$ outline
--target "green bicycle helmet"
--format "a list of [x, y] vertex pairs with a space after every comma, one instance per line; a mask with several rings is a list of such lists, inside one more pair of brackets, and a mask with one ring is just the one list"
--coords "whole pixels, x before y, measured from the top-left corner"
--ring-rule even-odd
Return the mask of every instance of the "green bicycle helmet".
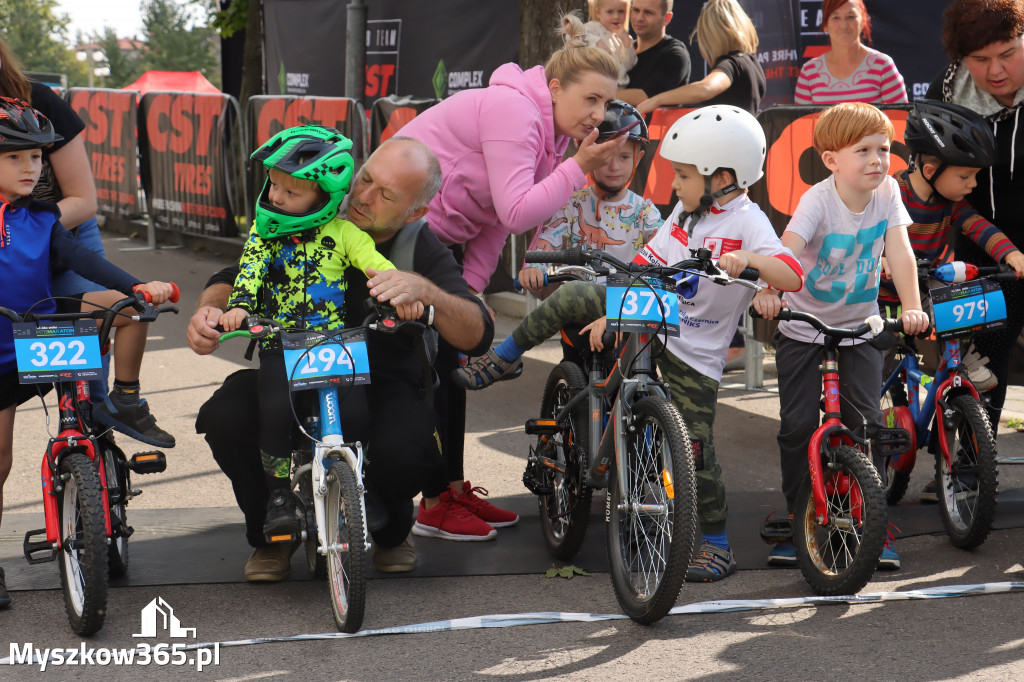
[[300, 215], [287, 212], [273, 206], [269, 200], [269, 176], [257, 200], [255, 222], [258, 235], [263, 238], [278, 238], [322, 226], [334, 218], [349, 189], [355, 164], [349, 151], [354, 144], [334, 128], [306, 124], [282, 130], [253, 152], [250, 158], [263, 164], [267, 169], [275, 169], [299, 179], [314, 180], [327, 195], [326, 200], [306, 214]]

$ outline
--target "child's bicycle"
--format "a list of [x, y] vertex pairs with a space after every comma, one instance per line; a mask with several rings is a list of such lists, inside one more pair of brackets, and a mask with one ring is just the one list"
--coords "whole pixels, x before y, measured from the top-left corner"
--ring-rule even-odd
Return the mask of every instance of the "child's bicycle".
[[[276, 542], [305, 542], [307, 565], [315, 577], [328, 579], [334, 617], [340, 631], [354, 633], [361, 627], [365, 609], [367, 570], [366, 556], [372, 545], [366, 522], [363, 475], [365, 461], [361, 442], [345, 442], [340, 421], [339, 386], [370, 384], [370, 376], [364, 329], [393, 333], [406, 326], [425, 328], [421, 322], [400, 321], [392, 308], [378, 304], [360, 327], [328, 332], [318, 332], [296, 327], [282, 327], [273, 320], [255, 317], [248, 318], [244, 329], [221, 334], [220, 341], [236, 337], [263, 339], [278, 335], [283, 345], [291, 392], [292, 411], [296, 427], [293, 440], [291, 485], [299, 515], [300, 536], [277, 536], [267, 539]], [[294, 391], [306, 391], [316, 389], [316, 399], [295, 401]]]
[[[997, 493], [996, 435], [985, 408], [985, 401], [970, 380], [962, 363], [963, 350], [969, 347], [971, 334], [994, 330], [1005, 323], [1005, 306], [998, 285], [982, 283], [986, 280], [1016, 279], [1016, 275], [1006, 266], [979, 267], [957, 262], [931, 268], [926, 261], [918, 267], [922, 282], [933, 279], [953, 285], [933, 290], [936, 333], [943, 351], [935, 376], [931, 378], [922, 371], [915, 342], [912, 338], [896, 344], [895, 365], [882, 386], [883, 423], [886, 427], [906, 430], [906, 435], [896, 453], [888, 459], [887, 502], [894, 506], [905, 494], [918, 449], [927, 445], [935, 454], [935, 475], [937, 495], [943, 524], [953, 544], [966, 549], [979, 546], [989, 535], [995, 510]], [[920, 392], [922, 386], [926, 389], [922, 400]]]
[[[854, 329], [832, 328], [813, 315], [783, 308], [776, 319], [806, 322], [826, 337], [822, 352], [822, 423], [811, 436], [807, 449], [809, 469], [797, 493], [792, 524], [793, 540], [801, 572], [817, 595], [853, 595], [867, 584], [876, 569], [883, 550], [887, 529], [887, 509], [881, 480], [869, 457], [871, 445], [856, 435], [842, 423], [839, 379], [838, 346], [843, 339], [860, 338], [869, 333], [876, 336], [886, 330], [902, 331], [902, 321], [873, 316]], [[752, 307], [749, 314], [760, 317]]]
[[[621, 607], [635, 621], [648, 624], [660, 619], [674, 606], [692, 555], [697, 521], [694, 464], [689, 435], [683, 419], [671, 401], [667, 385], [658, 380], [651, 347], [658, 333], [679, 333], [679, 309], [673, 274], [700, 275], [722, 284], [737, 282], [758, 289], [752, 281], [733, 280], [713, 263], [708, 249], [698, 249], [696, 258], [669, 267], [629, 265], [595, 249], [573, 248], [562, 251], [528, 251], [526, 262], [567, 264], [591, 275], [607, 275], [608, 324], [628, 333], [622, 346], [613, 353], [591, 353], [585, 338], [577, 346], [588, 373], [575, 361], [566, 358], [549, 374], [541, 404], [541, 418], [528, 420], [525, 433], [538, 436], [536, 447], [531, 447], [523, 482], [538, 498], [542, 529], [551, 553], [566, 560], [577, 552], [585, 535], [593, 489], [607, 488], [605, 515], [612, 585]], [[750, 269], [745, 275], [756, 281], [758, 273]], [[605, 346], [611, 347], [609, 332]]]
[[[132, 487], [131, 475], [164, 472], [167, 460], [161, 451], [140, 452], [128, 459], [116, 444], [110, 431], [93, 422], [88, 380], [100, 377], [100, 348], [106, 346], [113, 321], [132, 307], [131, 319], [143, 322], [154, 321], [161, 312], [179, 312], [175, 305], [156, 309], [141, 292], [118, 302], [111, 307], [81, 312], [37, 314], [29, 312], [22, 315], [0, 306], [0, 315], [12, 320], [20, 383], [54, 383], [58, 407], [59, 434], [50, 436], [41, 466], [45, 528], [26, 532], [22, 552], [31, 565], [58, 559], [65, 609], [73, 632], [86, 637], [101, 629], [106, 614], [109, 577], [121, 577], [128, 571], [128, 542], [133, 530], [127, 523], [126, 504], [143, 491]], [[171, 302], [179, 300], [176, 286]], [[49, 414], [45, 419], [49, 433]], [[91, 320], [101, 320], [99, 327]]]

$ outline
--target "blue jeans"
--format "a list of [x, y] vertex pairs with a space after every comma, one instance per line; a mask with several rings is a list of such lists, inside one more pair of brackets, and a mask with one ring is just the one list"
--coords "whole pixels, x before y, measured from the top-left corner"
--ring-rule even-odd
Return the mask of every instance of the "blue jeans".
[[[54, 296], [68, 296], [91, 292], [107, 290], [105, 287], [86, 279], [72, 270], [67, 270], [54, 276], [51, 286]], [[76, 239], [84, 246], [102, 256], [105, 254], [100, 232], [96, 218], [91, 218], [78, 226], [73, 232]], [[102, 401], [107, 394], [109, 375], [109, 355], [105, 353], [102, 357], [103, 367], [103, 380], [90, 380], [90, 391], [93, 402]]]

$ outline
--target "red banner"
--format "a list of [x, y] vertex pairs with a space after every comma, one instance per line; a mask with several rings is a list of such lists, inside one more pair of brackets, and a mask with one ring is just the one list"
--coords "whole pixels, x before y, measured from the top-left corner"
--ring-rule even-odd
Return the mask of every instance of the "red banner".
[[385, 98], [377, 99], [372, 106], [370, 117], [370, 149], [374, 150], [383, 142], [397, 134], [400, 129], [418, 115], [438, 102], [437, 99], [389, 96]]
[[73, 88], [68, 93], [68, 102], [85, 124], [84, 140], [97, 190], [98, 213], [105, 216], [127, 219], [139, 218], [141, 214], [138, 198], [137, 127], [137, 93], [123, 90]]

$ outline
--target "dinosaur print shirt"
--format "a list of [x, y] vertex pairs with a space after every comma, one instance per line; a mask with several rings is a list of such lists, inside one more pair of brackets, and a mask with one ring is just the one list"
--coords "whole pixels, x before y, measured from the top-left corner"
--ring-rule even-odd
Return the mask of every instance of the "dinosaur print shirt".
[[286, 326], [303, 326], [310, 329], [331, 330], [344, 328], [345, 271], [351, 264], [364, 272], [369, 268], [380, 270], [394, 269], [394, 265], [377, 251], [371, 236], [349, 221], [336, 218], [319, 229], [275, 239], [262, 239], [252, 227], [240, 260], [240, 268], [229, 302], [229, 308], [240, 307], [253, 314], [270, 318]]
[[552, 216], [538, 232], [529, 248], [539, 250], [554, 250], [583, 245], [601, 249], [627, 263], [631, 262], [649, 238], [653, 236], [663, 222], [660, 213], [652, 201], [628, 191], [623, 199], [614, 202], [600, 201], [592, 188], [588, 187], [573, 193], [565, 206]]

